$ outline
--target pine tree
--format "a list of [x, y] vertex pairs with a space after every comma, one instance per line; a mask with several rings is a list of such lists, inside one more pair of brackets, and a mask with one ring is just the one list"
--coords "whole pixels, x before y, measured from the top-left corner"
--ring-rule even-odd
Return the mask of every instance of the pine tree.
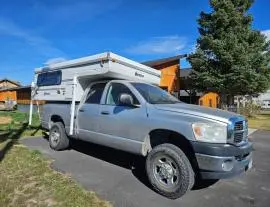
[[266, 37], [252, 27], [253, 16], [247, 12], [253, 4], [253, 0], [210, 0], [210, 5], [213, 10], [209, 13], [201, 12], [200, 17], [198, 20], [200, 37], [197, 40], [197, 44], [196, 51], [188, 57], [193, 70], [191, 77], [193, 88], [199, 91], [206, 92], [211, 91], [219, 94], [224, 104], [224, 97], [238, 95], [253, 95], [265, 91], [270, 85], [270, 71], [269, 67], [270, 57], [270, 43], [266, 41]]

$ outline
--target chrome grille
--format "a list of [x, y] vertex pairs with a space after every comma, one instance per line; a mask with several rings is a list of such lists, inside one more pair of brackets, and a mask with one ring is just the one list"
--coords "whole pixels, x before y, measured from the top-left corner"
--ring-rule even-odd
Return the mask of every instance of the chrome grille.
[[243, 140], [244, 136], [244, 132], [235, 132], [234, 135], [234, 141], [235, 143], [239, 143]]
[[239, 143], [240, 143], [246, 139], [247, 135], [247, 129], [246, 122], [244, 121], [237, 121], [236, 123], [235, 121], [234, 128], [234, 143], [238, 144]]
[[247, 141], [248, 133], [248, 124], [246, 120], [243, 117], [239, 116], [234, 116], [236, 117], [231, 117], [229, 120], [230, 122], [228, 126], [228, 143], [230, 143], [236, 145], [240, 145]]
[[244, 129], [243, 125], [243, 121], [239, 121], [235, 123], [234, 130], [236, 131], [243, 130]]

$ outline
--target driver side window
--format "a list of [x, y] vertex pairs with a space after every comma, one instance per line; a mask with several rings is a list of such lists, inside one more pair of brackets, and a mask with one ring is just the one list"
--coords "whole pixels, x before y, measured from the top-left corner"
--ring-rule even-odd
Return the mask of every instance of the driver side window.
[[135, 96], [130, 90], [128, 87], [120, 83], [112, 83], [109, 88], [108, 93], [106, 99], [106, 104], [109, 105], [120, 105], [120, 95], [124, 93], [127, 94], [131, 95], [132, 98], [135, 105], [140, 105], [139, 101], [138, 100]]

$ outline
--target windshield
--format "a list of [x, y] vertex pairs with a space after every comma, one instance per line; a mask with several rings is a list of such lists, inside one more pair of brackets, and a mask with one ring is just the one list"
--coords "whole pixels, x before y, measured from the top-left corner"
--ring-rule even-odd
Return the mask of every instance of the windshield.
[[131, 83], [139, 92], [144, 98], [148, 103], [155, 104], [169, 104], [180, 103], [180, 101], [176, 98], [160, 88], [148, 84], [142, 83]]

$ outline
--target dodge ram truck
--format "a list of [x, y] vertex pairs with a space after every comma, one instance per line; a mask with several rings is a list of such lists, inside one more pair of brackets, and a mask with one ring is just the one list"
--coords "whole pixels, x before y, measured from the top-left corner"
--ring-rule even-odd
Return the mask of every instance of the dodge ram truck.
[[193, 187], [196, 177], [203, 179], [221, 179], [236, 176], [250, 169], [252, 164], [252, 145], [248, 139], [248, 122], [244, 117], [237, 114], [221, 110], [183, 103], [165, 91], [158, 87], [142, 82], [123, 80], [104, 80], [91, 82], [85, 91], [80, 102], [76, 103], [74, 130], [72, 137], [68, 135], [70, 119], [70, 102], [48, 102], [43, 107], [41, 115], [41, 121], [43, 128], [49, 130], [49, 143], [51, 148], [55, 150], [62, 150], [68, 148], [70, 144], [70, 139], [78, 139], [121, 150], [146, 157], [145, 166], [149, 181], [155, 191], [169, 198], [174, 199], [181, 197]]

